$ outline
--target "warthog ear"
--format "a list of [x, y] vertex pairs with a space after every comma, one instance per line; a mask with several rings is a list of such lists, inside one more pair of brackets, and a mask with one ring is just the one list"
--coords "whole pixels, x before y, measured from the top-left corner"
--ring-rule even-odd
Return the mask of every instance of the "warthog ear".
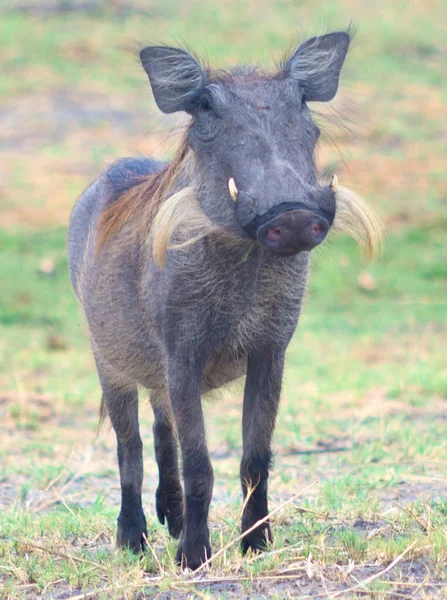
[[148, 76], [157, 105], [162, 112], [169, 113], [180, 111], [188, 111], [192, 109], [198, 96], [198, 93], [204, 85], [205, 75], [200, 65], [189, 53], [181, 49], [161, 46], [150, 46], [140, 50], [140, 60]]
[[336, 93], [338, 88], [340, 72], [347, 53], [350, 41], [350, 35], [345, 32], [337, 32], [315, 37], [308, 40], [302, 44], [291, 58], [286, 63], [284, 68], [286, 75], [299, 81], [306, 101], [317, 101], [324, 102], [332, 100]]

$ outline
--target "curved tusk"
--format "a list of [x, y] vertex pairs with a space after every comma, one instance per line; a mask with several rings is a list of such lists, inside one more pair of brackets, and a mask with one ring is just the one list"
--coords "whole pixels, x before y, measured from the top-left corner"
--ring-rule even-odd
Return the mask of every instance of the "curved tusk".
[[238, 197], [238, 193], [239, 193], [234, 180], [233, 178], [230, 178], [228, 182], [228, 186], [230, 194], [234, 202], [237, 202]]
[[335, 175], [333, 175], [332, 178], [330, 185], [330, 187], [334, 193], [337, 191], [338, 185], [338, 177]]

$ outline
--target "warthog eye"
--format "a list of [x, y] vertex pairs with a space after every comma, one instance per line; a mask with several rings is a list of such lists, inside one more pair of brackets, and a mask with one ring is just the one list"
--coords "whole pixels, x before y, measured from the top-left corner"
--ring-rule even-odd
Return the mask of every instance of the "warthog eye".
[[202, 97], [200, 100], [199, 109], [206, 112], [214, 110], [213, 109], [213, 108], [210, 101], [207, 97]]
[[215, 98], [210, 90], [205, 90], [198, 99], [196, 107], [197, 106], [195, 114], [194, 131], [202, 141], [210, 141], [215, 138], [223, 126], [223, 122], [220, 116], [221, 102], [219, 102], [219, 98]]

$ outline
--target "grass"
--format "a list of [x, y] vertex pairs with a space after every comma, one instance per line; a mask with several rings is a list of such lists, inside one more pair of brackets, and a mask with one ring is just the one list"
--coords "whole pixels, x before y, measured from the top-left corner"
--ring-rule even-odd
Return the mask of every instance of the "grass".
[[[96, 10], [55, 13], [4, 12], [0, 21], [0, 40], [4, 69], [0, 84], [1, 200], [2, 208], [0, 279], [0, 597], [11, 598], [313, 598], [321, 597], [446, 598], [447, 572], [446, 438], [447, 376], [445, 367], [447, 255], [445, 245], [445, 95], [442, 59], [447, 40], [440, 27], [446, 6], [438, 0], [426, 5], [379, 2], [373, 12], [365, 3], [228, 2], [146, 3], [134, 1], [135, 14], [121, 10], [125, 2], [99, 3]], [[337, 137], [342, 157], [325, 138], [318, 155], [322, 166], [336, 171], [341, 182], [353, 183], [379, 208], [388, 229], [383, 260], [365, 266], [352, 242], [334, 237], [313, 255], [313, 271], [299, 329], [289, 348], [282, 406], [275, 435], [275, 466], [269, 482], [275, 541], [264, 555], [241, 558], [237, 541], [241, 505], [238, 476], [241, 447], [241, 391], [235, 388], [205, 410], [216, 483], [210, 518], [213, 552], [228, 546], [199, 576], [179, 572], [174, 563], [176, 545], [156, 519], [154, 497], [157, 481], [151, 434], [152, 416], [146, 401], [141, 408], [141, 427], [145, 448], [145, 481], [143, 499], [147, 514], [150, 550], [143, 559], [114, 549], [115, 521], [120, 506], [114, 435], [106, 428], [96, 437], [99, 388], [84, 329], [67, 277], [65, 227], [74, 198], [106, 164], [119, 156], [140, 153], [170, 154], [176, 140], [166, 133], [177, 120], [162, 120], [149, 100], [146, 79], [119, 47], [131, 39], [184, 39], [199, 51], [206, 49], [214, 65], [259, 59], [268, 63], [270, 52], [278, 57], [302, 25], [304, 31], [321, 23], [337, 27], [351, 19], [360, 25], [338, 107], [355, 121], [352, 133], [326, 126]], [[291, 503], [285, 503], [316, 480], [316, 484]]]

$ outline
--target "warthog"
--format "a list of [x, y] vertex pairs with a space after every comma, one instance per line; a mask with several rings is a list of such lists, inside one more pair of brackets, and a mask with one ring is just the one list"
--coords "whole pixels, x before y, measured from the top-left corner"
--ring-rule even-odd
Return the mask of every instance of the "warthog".
[[[337, 32], [308, 39], [273, 74], [245, 66], [222, 72], [205, 68], [186, 50], [160, 46], [147, 46], [139, 53], [158, 107], [163, 113], [186, 112], [192, 117], [173, 160], [164, 164], [148, 158], [124, 158], [113, 165], [84, 192], [73, 210], [69, 231], [69, 259], [72, 284], [84, 312], [103, 393], [101, 414], [109, 416], [117, 437], [122, 496], [116, 543], [138, 552], [145, 547], [146, 523], [141, 497], [143, 465], [138, 416], [138, 385], [148, 389], [155, 418], [153, 430], [159, 475], [156, 503], [158, 519], [167, 523], [171, 536], [181, 537], [176, 560], [185, 567], [196, 569], [212, 555], [207, 520], [213, 485], [213, 471], [207, 447], [201, 396], [246, 374], [242, 419], [243, 447], [240, 476], [245, 503], [242, 519], [243, 533], [268, 514], [267, 485], [271, 455], [271, 441], [278, 409], [286, 348], [296, 328], [307, 278], [309, 251], [323, 241], [331, 228], [341, 228], [362, 241], [371, 253], [380, 231], [372, 213], [355, 195], [338, 185], [336, 177], [324, 182], [318, 179], [313, 157], [320, 131], [311, 118], [308, 102], [328, 102], [335, 96], [351, 33]], [[243, 538], [241, 550], [261, 550], [273, 539], [267, 520]], [[183, 493], [178, 466], [177, 440], [181, 451], [184, 487]]]

